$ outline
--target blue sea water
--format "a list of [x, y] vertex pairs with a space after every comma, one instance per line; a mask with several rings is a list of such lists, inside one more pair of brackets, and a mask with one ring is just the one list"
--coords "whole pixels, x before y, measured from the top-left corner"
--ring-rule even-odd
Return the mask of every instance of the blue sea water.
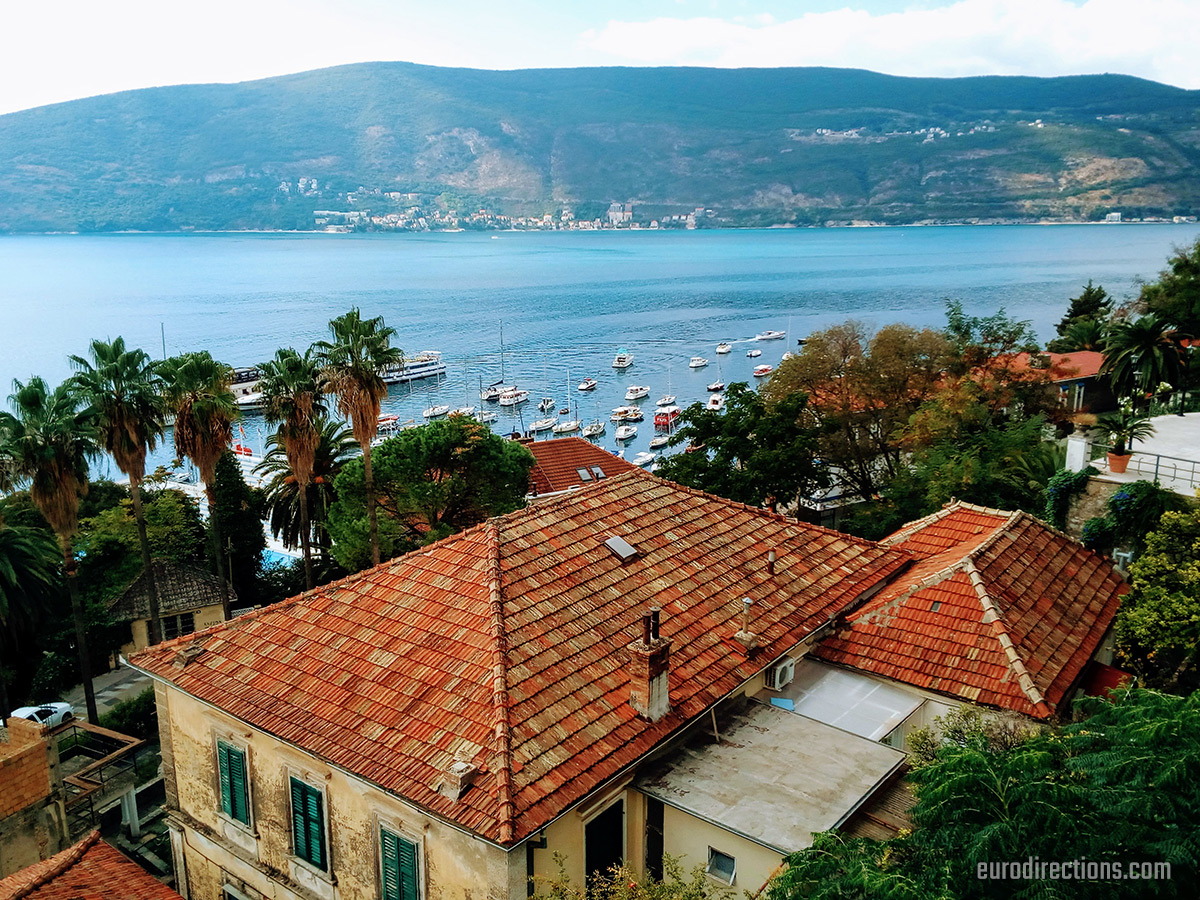
[[[0, 236], [0, 298], [4, 338], [0, 352], [0, 386], [35, 373], [54, 383], [69, 373], [67, 354], [84, 354], [90, 338], [119, 336], [157, 356], [190, 349], [206, 349], [234, 366], [258, 363], [283, 345], [302, 348], [325, 336], [327, 320], [354, 305], [395, 327], [403, 350], [441, 349], [451, 370], [447, 378], [394, 388], [387, 409], [409, 419], [435, 403], [479, 405], [477, 384], [501, 377], [501, 327], [504, 375], [533, 394], [578, 402], [581, 419], [606, 418], [631, 383], [652, 386], [646, 409], [669, 388], [682, 403], [704, 399], [707, 382], [748, 380], [755, 363], [775, 364], [798, 337], [851, 317], [877, 327], [898, 320], [921, 326], [943, 323], [945, 298], [958, 298], [972, 314], [986, 314], [1002, 307], [1049, 338], [1069, 299], [1091, 278], [1120, 299], [1136, 297], [1139, 279], [1154, 279], [1174, 248], [1195, 242], [1200, 228], [1194, 225], [936, 227], [668, 232], [443, 233], [414, 235], [232, 234], [210, 235]], [[733, 355], [718, 358], [713, 351], [720, 340], [745, 341], [764, 329], [790, 330], [791, 340], [759, 344], [761, 359], [746, 358], [747, 343], [735, 343]], [[496, 429], [506, 431], [540, 416], [530, 403], [519, 416], [502, 413]], [[637, 362], [625, 374], [614, 373], [610, 363], [619, 346], [633, 351]], [[582, 395], [573, 387], [588, 374], [601, 380], [600, 390]], [[644, 449], [652, 429], [649, 415], [631, 449]], [[686, 363], [694, 354], [710, 358], [709, 367], [690, 371]], [[259, 446], [260, 422], [246, 422], [251, 445]], [[616, 446], [611, 423], [604, 444]]]

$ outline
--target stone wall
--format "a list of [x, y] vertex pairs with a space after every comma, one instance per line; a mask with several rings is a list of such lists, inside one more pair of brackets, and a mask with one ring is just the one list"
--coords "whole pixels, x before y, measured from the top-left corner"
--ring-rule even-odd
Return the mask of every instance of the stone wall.
[[1074, 497], [1068, 509], [1064, 531], [1069, 535], [1077, 539], [1081, 538], [1084, 523], [1093, 517], [1101, 517], [1105, 515], [1108, 499], [1127, 483], [1110, 481], [1101, 477], [1092, 476], [1089, 480], [1085, 490]]

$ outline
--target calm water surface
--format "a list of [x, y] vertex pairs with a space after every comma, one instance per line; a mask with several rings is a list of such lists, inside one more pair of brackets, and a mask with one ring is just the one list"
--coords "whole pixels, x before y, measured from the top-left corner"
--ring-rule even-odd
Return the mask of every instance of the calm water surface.
[[[69, 372], [66, 355], [84, 352], [90, 338], [122, 336], [158, 357], [164, 338], [168, 354], [201, 347], [235, 366], [260, 362], [282, 345], [303, 348], [326, 335], [326, 322], [354, 304], [398, 329], [403, 350], [441, 349], [451, 369], [446, 379], [393, 388], [388, 409], [408, 419], [434, 403], [478, 405], [478, 383], [501, 377], [500, 325], [504, 338], [504, 374], [537, 397], [548, 396], [577, 402], [581, 418], [607, 417], [630, 383], [652, 386], [646, 409], [669, 387], [682, 403], [704, 398], [708, 381], [750, 380], [753, 364], [775, 363], [797, 337], [853, 316], [877, 327], [894, 321], [940, 325], [946, 297], [958, 298], [973, 313], [986, 314], [1002, 306], [1049, 337], [1069, 298], [1091, 277], [1119, 298], [1137, 296], [1137, 278], [1154, 279], [1174, 247], [1192, 243], [1200, 233], [1197, 225], [1039, 226], [736, 231], [373, 235], [149, 235], [0, 237], [0, 298], [5, 336], [0, 354], [0, 386], [36, 373], [55, 383]], [[790, 330], [792, 340], [759, 344], [761, 359], [744, 356], [751, 343], [736, 343], [730, 357], [712, 353], [720, 340], [744, 341], [763, 329]], [[623, 345], [637, 360], [624, 375], [611, 370], [612, 355]], [[600, 379], [601, 388], [589, 396], [573, 389], [587, 374]], [[643, 450], [653, 430], [648, 419], [630, 448]], [[697, 354], [711, 359], [706, 369], [688, 370], [687, 360]], [[506, 431], [523, 420], [503, 413], [497, 427]], [[522, 413], [524, 424], [541, 415], [529, 404]], [[254, 444], [259, 423], [246, 423]], [[615, 447], [610, 423], [604, 445]]]

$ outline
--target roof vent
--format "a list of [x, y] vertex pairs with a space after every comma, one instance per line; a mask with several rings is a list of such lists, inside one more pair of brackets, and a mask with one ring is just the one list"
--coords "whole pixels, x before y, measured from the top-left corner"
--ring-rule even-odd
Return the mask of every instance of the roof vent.
[[623, 539], [617, 536], [613, 536], [604, 541], [605, 545], [613, 555], [620, 559], [623, 564], [627, 563], [637, 557], [639, 551]]
[[201, 644], [193, 642], [182, 648], [177, 651], [173, 658], [172, 663], [174, 667], [182, 669], [195, 660], [206, 651]]
[[478, 767], [467, 760], [457, 759], [447, 768], [439, 793], [448, 798], [457, 801], [469, 789], [478, 771]]
[[741, 627], [739, 631], [735, 633], [734, 638], [744, 649], [748, 656], [757, 648], [757, 635], [750, 630], [750, 622], [751, 608], [753, 603], [750, 597], [744, 597], [742, 603], [743, 605]]

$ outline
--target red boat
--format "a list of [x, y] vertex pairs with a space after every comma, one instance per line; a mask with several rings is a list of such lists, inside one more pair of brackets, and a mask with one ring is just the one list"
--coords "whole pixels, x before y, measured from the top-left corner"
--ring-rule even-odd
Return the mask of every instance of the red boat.
[[680, 407], [674, 405], [657, 408], [654, 418], [654, 424], [656, 428], [669, 428], [680, 415], [681, 411]]

